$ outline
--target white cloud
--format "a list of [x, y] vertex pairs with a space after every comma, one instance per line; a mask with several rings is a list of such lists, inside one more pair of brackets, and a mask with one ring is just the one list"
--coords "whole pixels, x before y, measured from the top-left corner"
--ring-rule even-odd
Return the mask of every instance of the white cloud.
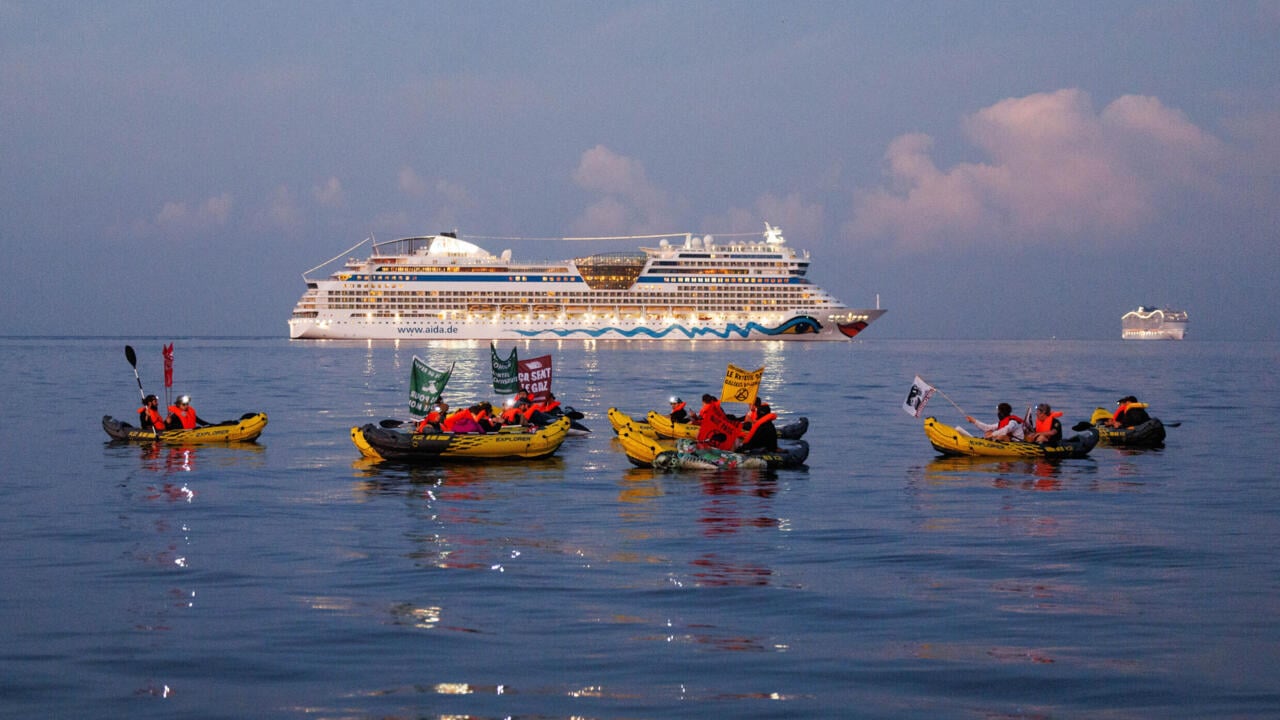
[[1220, 142], [1153, 97], [1123, 96], [1096, 113], [1087, 94], [1075, 88], [1003, 100], [964, 119], [964, 133], [990, 160], [980, 163], [959, 163], [945, 170], [937, 167], [931, 155], [932, 138], [915, 133], [894, 139], [885, 154], [887, 181], [883, 187], [856, 193], [854, 219], [844, 228], [856, 239], [888, 238], [920, 249], [952, 242], [1028, 243], [1074, 237], [1111, 237], [1131, 233], [1159, 216], [1173, 194], [1203, 182], [1207, 169], [1223, 155]]
[[273, 193], [267, 208], [265, 218], [269, 225], [275, 228], [286, 231], [295, 231], [301, 228], [303, 221], [303, 216], [292, 190], [287, 186], [282, 185]]
[[733, 208], [723, 214], [704, 218], [701, 229], [711, 233], [763, 233], [766, 222], [781, 229], [788, 240], [799, 246], [812, 247], [824, 235], [824, 221], [825, 209], [821, 203], [808, 203], [797, 192], [781, 197], [768, 193], [757, 198], [751, 208]]
[[617, 154], [602, 145], [597, 145], [583, 153], [573, 175], [574, 182], [581, 188], [604, 196], [589, 206], [571, 225], [573, 233], [583, 235], [606, 234], [637, 234], [659, 232], [671, 232], [675, 214], [668, 194], [650, 182], [641, 161]]
[[321, 206], [331, 208], [342, 208], [345, 204], [345, 195], [340, 181], [335, 177], [330, 177], [324, 183], [313, 188], [312, 194], [316, 202]]
[[398, 174], [398, 185], [401, 192], [406, 195], [413, 198], [424, 198], [430, 191], [430, 184], [420, 176], [411, 168], [406, 166], [401, 169]]
[[155, 217], [152, 226], [160, 232], [174, 234], [187, 234], [196, 233], [223, 226], [227, 223], [234, 204], [232, 196], [226, 193], [210, 197], [193, 206], [184, 200], [167, 201]]

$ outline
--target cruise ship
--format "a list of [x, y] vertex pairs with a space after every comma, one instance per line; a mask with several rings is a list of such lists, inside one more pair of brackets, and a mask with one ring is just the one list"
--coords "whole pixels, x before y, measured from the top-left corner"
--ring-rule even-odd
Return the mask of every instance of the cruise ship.
[[[845, 340], [856, 336], [886, 311], [879, 308], [851, 309], [806, 277], [811, 261], [808, 253], [790, 248], [778, 227], [765, 224], [765, 231], [741, 242], [694, 235], [643, 236], [659, 244], [632, 252], [608, 252], [560, 262], [529, 264], [512, 262], [510, 249], [496, 256], [453, 233], [374, 242], [367, 258], [352, 258], [328, 277], [309, 277], [339, 259], [342, 254], [302, 274], [306, 287], [288, 322], [291, 339], [588, 339]], [[370, 239], [342, 253], [348, 255]]]
[[1128, 340], [1183, 340], [1185, 335], [1188, 319], [1186, 311], [1167, 308], [1151, 308], [1140, 306], [1135, 310], [1125, 313], [1122, 317], [1122, 338]]

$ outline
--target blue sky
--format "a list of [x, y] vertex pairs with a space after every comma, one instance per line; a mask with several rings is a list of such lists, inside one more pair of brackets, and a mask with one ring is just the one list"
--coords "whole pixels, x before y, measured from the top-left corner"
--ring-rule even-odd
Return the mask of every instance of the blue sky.
[[[456, 228], [465, 235], [535, 238], [668, 232], [731, 233], [781, 225], [790, 243], [814, 253], [813, 279], [850, 305], [888, 307], [866, 338], [1118, 338], [1120, 314], [1142, 303], [1187, 308], [1194, 339], [1280, 339], [1280, 248], [1280, 2], [540, 2], [536, 3], [260, 2], [0, 2], [0, 247], [9, 261], [0, 334], [187, 335], [286, 335], [286, 319], [303, 288], [300, 274], [373, 233], [380, 239]], [[531, 262], [625, 248], [524, 240], [479, 243]]]

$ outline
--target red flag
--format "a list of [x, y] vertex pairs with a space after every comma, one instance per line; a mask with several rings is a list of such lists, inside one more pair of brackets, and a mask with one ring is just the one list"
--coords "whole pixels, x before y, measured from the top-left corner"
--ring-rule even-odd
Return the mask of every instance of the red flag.
[[531, 400], [535, 403], [545, 400], [551, 391], [552, 377], [552, 358], [549, 354], [541, 357], [518, 360], [518, 381], [520, 388], [527, 390]]
[[164, 362], [164, 386], [171, 389], [173, 378], [173, 343], [162, 347]]

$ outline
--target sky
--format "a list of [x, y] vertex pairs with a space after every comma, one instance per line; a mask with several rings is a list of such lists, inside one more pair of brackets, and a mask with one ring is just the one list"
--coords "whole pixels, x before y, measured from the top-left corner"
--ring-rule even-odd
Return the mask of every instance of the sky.
[[812, 253], [811, 278], [850, 306], [888, 308], [864, 338], [953, 339], [1115, 339], [1123, 313], [1140, 305], [1168, 305], [1189, 311], [1189, 340], [1280, 340], [1280, 1], [686, 2], [65, 2], [0, 0], [0, 249], [7, 258], [0, 335], [287, 336], [287, 319], [303, 288], [302, 273], [362, 241], [457, 230], [489, 249], [532, 262], [634, 248], [640, 241], [588, 244], [544, 238], [662, 233], [728, 234], [780, 226], [791, 245]]

